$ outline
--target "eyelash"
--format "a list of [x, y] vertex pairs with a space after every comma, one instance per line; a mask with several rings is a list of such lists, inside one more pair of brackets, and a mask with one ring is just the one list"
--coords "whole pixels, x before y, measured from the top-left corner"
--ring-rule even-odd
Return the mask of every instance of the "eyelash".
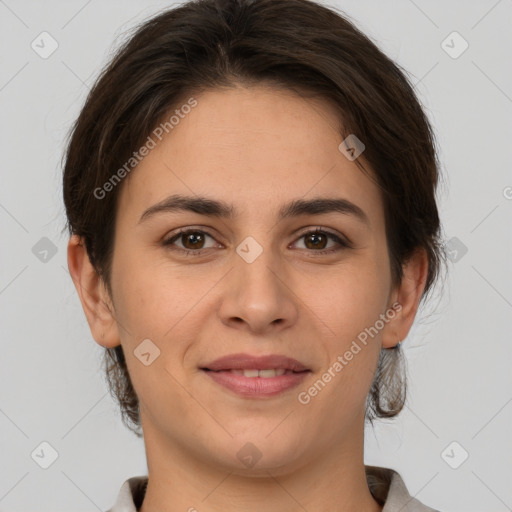
[[[318, 227], [312, 230], [302, 233], [297, 240], [298, 240], [312, 234], [321, 234], [326, 235], [337, 243], [342, 247], [321, 250], [319, 251], [305, 249], [318, 256], [335, 253], [341, 250], [351, 248], [352, 246], [349, 242], [342, 239], [338, 236], [328, 231], [321, 227]], [[195, 233], [200, 233], [209, 236], [214, 239], [214, 237], [207, 232], [199, 229], [192, 229], [188, 228], [180, 230], [172, 235], [173, 236], [163, 241], [163, 245], [170, 248], [172, 250], [176, 250], [185, 253], [184, 256], [192, 255], [197, 256], [201, 255], [210, 248], [194, 250], [184, 249], [174, 247], [170, 247], [181, 235]]]

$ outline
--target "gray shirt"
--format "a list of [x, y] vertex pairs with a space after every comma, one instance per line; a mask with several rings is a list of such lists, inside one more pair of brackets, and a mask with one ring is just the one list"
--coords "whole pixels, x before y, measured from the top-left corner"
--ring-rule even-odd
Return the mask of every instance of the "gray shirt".
[[[369, 489], [373, 496], [380, 505], [384, 505], [382, 512], [440, 512], [423, 504], [415, 498], [411, 497], [399, 473], [394, 470], [387, 468], [366, 465], [365, 468]], [[106, 512], [138, 512], [142, 504], [147, 486], [148, 476], [137, 476], [128, 479], [123, 483], [114, 506]]]

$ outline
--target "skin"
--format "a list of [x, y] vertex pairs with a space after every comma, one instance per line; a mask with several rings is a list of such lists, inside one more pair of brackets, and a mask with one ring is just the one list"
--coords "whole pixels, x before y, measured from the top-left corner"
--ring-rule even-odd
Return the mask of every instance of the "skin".
[[[122, 184], [117, 213], [110, 297], [75, 235], [69, 240], [68, 265], [95, 341], [106, 348], [122, 344], [139, 402], [150, 478], [142, 511], [261, 511], [353, 511], [376, 512], [382, 509], [368, 490], [363, 461], [365, 400], [372, 382], [381, 348], [390, 348], [407, 336], [415, 317], [427, 275], [426, 253], [420, 250], [405, 264], [401, 286], [393, 288], [385, 235], [383, 201], [377, 186], [339, 151], [338, 119], [330, 103], [261, 85], [210, 91], [196, 97], [198, 104], [148, 155]], [[216, 384], [198, 368], [219, 357], [240, 352], [258, 355], [277, 353], [294, 357], [313, 370], [299, 387], [270, 398], [243, 398]], [[143, 211], [172, 194], [199, 195], [232, 203], [239, 213], [232, 219], [220, 219], [190, 212], [162, 212], [139, 223]], [[318, 380], [365, 328], [373, 325], [397, 300], [403, 309], [305, 406], [296, 397]], [[278, 207], [294, 199], [346, 197], [368, 215], [369, 226], [352, 215], [335, 212], [277, 220]], [[207, 232], [203, 242], [187, 243], [188, 250], [207, 249], [199, 256], [181, 254], [188, 238], [179, 236], [172, 249], [162, 243], [180, 228], [192, 227]], [[322, 239], [318, 249], [305, 234], [319, 225], [352, 242], [352, 248], [342, 248], [331, 238]], [[133, 354], [138, 345], [148, 337], [161, 350], [160, 356], [147, 367]], [[238, 255], [235, 248], [249, 235], [258, 242], [264, 251], [250, 264]], [[254, 467], [246, 467], [236, 454], [249, 441], [263, 454]], [[329, 255], [314, 255], [317, 250], [340, 247]]]

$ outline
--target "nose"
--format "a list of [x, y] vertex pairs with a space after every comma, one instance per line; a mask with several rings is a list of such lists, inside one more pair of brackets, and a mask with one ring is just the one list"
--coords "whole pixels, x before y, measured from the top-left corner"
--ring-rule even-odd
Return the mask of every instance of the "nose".
[[254, 261], [248, 262], [237, 254], [234, 258], [234, 266], [225, 279], [221, 306], [219, 312], [222, 322], [230, 327], [247, 331], [255, 335], [269, 335], [289, 327], [296, 322], [298, 314], [298, 298], [293, 292], [293, 283], [289, 272], [287, 272], [285, 262], [279, 262], [270, 249], [263, 251]]

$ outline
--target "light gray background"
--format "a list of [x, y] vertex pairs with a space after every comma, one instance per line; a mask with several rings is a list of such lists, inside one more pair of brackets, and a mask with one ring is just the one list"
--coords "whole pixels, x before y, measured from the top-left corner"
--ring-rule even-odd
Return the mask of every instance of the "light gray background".
[[[328, 2], [344, 10], [381, 48], [408, 70], [439, 138], [446, 183], [438, 193], [446, 240], [456, 237], [468, 250], [453, 257], [445, 288], [435, 296], [404, 343], [411, 380], [407, 407], [395, 421], [379, 422], [374, 432], [367, 429], [365, 463], [398, 469], [412, 495], [443, 512], [512, 511], [511, 435], [512, 395], [510, 324], [512, 301], [512, 199], [511, 149], [512, 85], [511, 57], [512, 0], [488, 1], [360, 1]], [[0, 281], [1, 368], [0, 373], [0, 511], [72, 511], [106, 510], [113, 504], [122, 483], [131, 476], [147, 474], [143, 443], [122, 426], [116, 407], [107, 392], [99, 367], [101, 348], [93, 341], [67, 268], [60, 164], [64, 139], [98, 73], [129, 27], [172, 3], [161, 1], [30, 1], [0, 0], [0, 45], [1, 172], [0, 207], [2, 254]], [[43, 30], [49, 32], [60, 46], [51, 56], [43, 60], [30, 46]], [[54, 447], [59, 457], [48, 469], [42, 469], [30, 455], [44, 440]], [[455, 60], [445, 52], [441, 42], [455, 30], [469, 43], [469, 48]], [[45, 236], [56, 245], [56, 254], [43, 261], [31, 249]], [[459, 459], [464, 448], [470, 456], [457, 470], [446, 464]], [[460, 444], [446, 457], [441, 454], [453, 440]], [[449, 42], [457, 50], [461, 41]]]

